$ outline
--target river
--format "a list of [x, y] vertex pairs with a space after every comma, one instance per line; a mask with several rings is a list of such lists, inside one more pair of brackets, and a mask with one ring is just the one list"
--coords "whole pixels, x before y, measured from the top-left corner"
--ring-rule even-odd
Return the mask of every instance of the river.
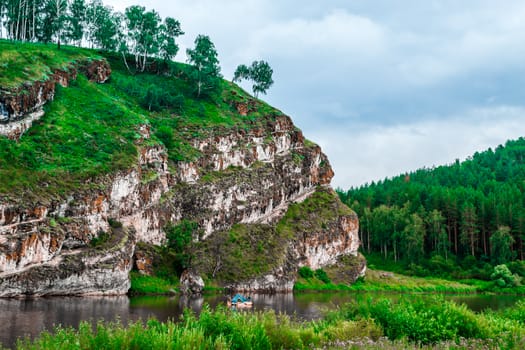
[[[112, 321], [119, 320], [124, 324], [133, 321], [154, 317], [162, 321], [170, 319], [178, 319], [185, 307], [189, 307], [198, 313], [205, 303], [209, 304], [212, 308], [225, 303], [226, 298], [222, 296], [206, 296], [198, 298], [172, 297], [122, 297], [58, 297], [23, 300], [17, 299], [0, 299], [0, 343], [7, 347], [12, 347], [16, 342], [16, 338], [28, 336], [33, 337], [37, 335], [43, 330], [52, 330], [54, 325], [77, 327], [81, 321], [90, 321], [94, 323], [98, 320]], [[371, 296], [385, 296], [393, 298], [399, 298], [401, 294], [355, 293], [303, 293], [299, 294], [277, 294], [273, 295], [261, 294], [251, 295], [254, 302], [254, 310], [273, 310], [291, 315], [302, 320], [309, 320], [321, 318], [324, 311], [354, 300]], [[496, 310], [512, 306], [523, 297], [498, 295], [446, 295], [446, 299], [466, 304], [470, 308], [477, 312], [488, 308]]]

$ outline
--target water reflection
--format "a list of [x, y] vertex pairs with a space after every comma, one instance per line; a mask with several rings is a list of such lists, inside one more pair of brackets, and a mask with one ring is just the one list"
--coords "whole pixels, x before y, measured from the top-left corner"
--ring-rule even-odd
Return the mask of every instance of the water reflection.
[[[153, 316], [161, 321], [178, 320], [184, 309], [190, 308], [199, 314], [204, 304], [209, 304], [211, 308], [226, 304], [227, 296], [216, 296], [198, 297], [118, 297], [64, 297], [44, 298], [28, 300], [6, 299], [0, 299], [0, 342], [5, 346], [12, 347], [16, 342], [17, 338], [27, 336], [33, 337], [45, 330], [52, 330], [55, 325], [78, 327], [80, 321], [91, 321], [94, 325], [98, 320], [117, 321], [127, 325], [130, 321], [145, 320]], [[331, 293], [311, 293], [309, 294], [277, 294], [273, 295], [261, 294], [250, 295], [255, 305], [252, 309], [243, 312], [248, 312], [268, 310], [273, 310], [278, 313], [284, 313], [298, 318], [302, 320], [320, 319], [326, 310], [333, 309], [345, 303], [357, 300], [365, 300], [371, 297], [386, 297], [397, 299], [404, 296], [399, 294]], [[450, 299], [460, 303], [464, 303], [474, 311], [481, 311], [488, 308], [499, 309], [512, 306], [522, 298], [514, 296], [487, 295], [469, 295], [465, 296], [437, 296], [437, 298]], [[425, 296], [429, 298], [436, 298], [436, 296]]]

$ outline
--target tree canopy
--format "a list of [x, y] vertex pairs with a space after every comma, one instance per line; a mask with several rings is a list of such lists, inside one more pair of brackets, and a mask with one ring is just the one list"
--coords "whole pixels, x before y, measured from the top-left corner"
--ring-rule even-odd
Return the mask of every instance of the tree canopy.
[[147, 11], [144, 6], [131, 6], [125, 9], [124, 13], [115, 12], [112, 8], [103, 4], [101, 0], [26, 0], [0, 0], [0, 38], [4, 37], [4, 26], [6, 30], [6, 37], [10, 39], [24, 41], [56, 42], [59, 48], [61, 43], [71, 43], [79, 46], [86, 44], [93, 48], [98, 48], [112, 51], [117, 50], [125, 55], [132, 54], [135, 59], [136, 69], [141, 72], [145, 70], [151, 57], [161, 58], [165, 61], [171, 60], [178, 53], [177, 37], [184, 34], [178, 20], [168, 17], [163, 21], [158, 13], [154, 10]]
[[252, 88], [255, 98], [260, 93], [266, 94], [267, 90], [272, 86], [274, 82], [272, 77], [273, 71], [269, 64], [265, 61], [254, 61], [250, 67], [243, 64], [239, 65], [234, 73], [233, 82], [245, 80], [251, 80], [253, 83]]
[[192, 49], [187, 49], [188, 62], [193, 66], [190, 74], [191, 78], [195, 83], [197, 97], [199, 97], [203, 94], [208, 94], [216, 90], [220, 82], [221, 75], [217, 52], [213, 43], [207, 35], [198, 35], [195, 41], [195, 47]]
[[[525, 219], [525, 139], [521, 138], [485, 152], [477, 153], [463, 162], [457, 161], [449, 165], [422, 169], [348, 190], [338, 192], [342, 200], [357, 212], [360, 218], [360, 236], [366, 251], [379, 253], [395, 259], [415, 260], [416, 248], [421, 242], [424, 256], [440, 255], [445, 259], [452, 257], [464, 259], [470, 256], [475, 260], [497, 264], [506, 263], [516, 258], [524, 260]], [[404, 249], [398, 248], [404, 244]]]

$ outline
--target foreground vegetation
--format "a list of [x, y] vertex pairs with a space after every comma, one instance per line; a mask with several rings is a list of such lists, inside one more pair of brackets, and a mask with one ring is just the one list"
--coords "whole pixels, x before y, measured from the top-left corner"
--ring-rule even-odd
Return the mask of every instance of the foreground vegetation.
[[85, 321], [78, 329], [57, 327], [52, 333], [44, 332], [35, 340], [26, 339], [18, 342], [16, 349], [300, 349], [320, 347], [343, 348], [413, 348], [418, 346], [437, 348], [462, 348], [466, 346], [484, 348], [522, 349], [525, 344], [525, 302], [520, 302], [513, 308], [497, 312], [487, 311], [477, 314], [461, 305], [439, 299], [402, 298], [396, 301], [382, 298], [376, 299], [369, 298], [357, 300], [327, 314], [323, 320], [304, 322], [273, 312], [236, 312], [222, 308], [212, 310], [205, 306], [199, 317], [187, 310], [179, 322], [162, 323], [152, 319], [144, 323], [138, 322], [124, 326], [119, 323], [98, 323], [95, 328]]

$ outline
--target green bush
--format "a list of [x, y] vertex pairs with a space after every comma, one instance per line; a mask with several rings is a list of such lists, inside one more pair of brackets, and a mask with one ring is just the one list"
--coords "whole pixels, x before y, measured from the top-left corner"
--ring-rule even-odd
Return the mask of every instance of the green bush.
[[491, 280], [495, 282], [498, 287], [503, 288], [513, 287], [520, 284], [520, 277], [517, 275], [513, 275], [509, 268], [505, 264], [501, 264], [494, 267], [494, 271], [491, 276]]
[[98, 236], [92, 238], [90, 242], [90, 246], [94, 248], [100, 247], [102, 246], [109, 241], [110, 237], [109, 233], [102, 231], [101, 230], [98, 234]]
[[315, 277], [321, 281], [328, 284], [329, 283], [331, 283], [331, 281], [326, 272], [322, 269], [316, 269], [314, 275], [315, 273]]
[[473, 312], [465, 306], [442, 300], [425, 301], [421, 299], [413, 301], [403, 298], [396, 302], [385, 298], [376, 300], [369, 299], [368, 302], [356, 303], [346, 305], [342, 312], [346, 319], [354, 320], [370, 318], [375, 320], [382, 328], [385, 335], [392, 340], [406, 338], [412, 341], [428, 344], [446, 340], [457, 340], [462, 337], [467, 338], [486, 339], [491, 335], [487, 324]]
[[514, 274], [516, 274], [521, 277], [525, 277], [525, 261], [517, 260], [519, 261], [514, 261], [506, 264], [511, 272]]
[[298, 273], [300, 277], [307, 279], [311, 278], [314, 276], [314, 272], [313, 271], [310, 267], [306, 266], [302, 266], [304, 267], [299, 268]]

